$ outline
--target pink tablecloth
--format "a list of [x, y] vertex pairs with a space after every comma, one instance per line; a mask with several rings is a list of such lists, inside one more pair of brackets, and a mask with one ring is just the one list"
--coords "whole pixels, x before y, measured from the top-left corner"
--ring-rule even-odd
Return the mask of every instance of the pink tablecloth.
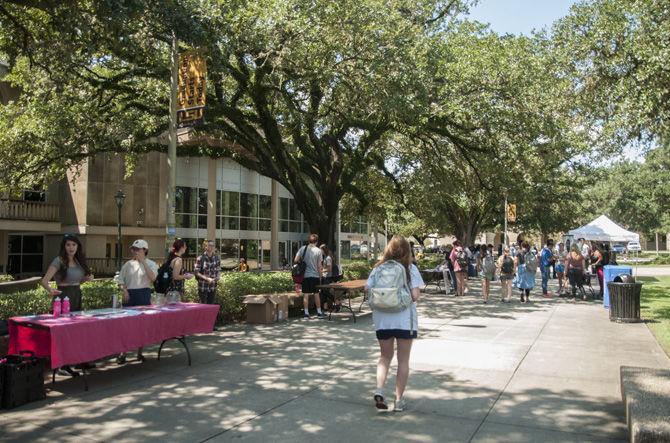
[[31, 350], [38, 356], [51, 358], [51, 368], [87, 362], [150, 345], [172, 337], [212, 332], [219, 308], [219, 305], [210, 305], [186, 303], [162, 307], [146, 306], [126, 309], [117, 313], [110, 310], [94, 311], [75, 316], [54, 318], [49, 315], [26, 317], [14, 317], [9, 320], [9, 353], [15, 353], [24, 350]]

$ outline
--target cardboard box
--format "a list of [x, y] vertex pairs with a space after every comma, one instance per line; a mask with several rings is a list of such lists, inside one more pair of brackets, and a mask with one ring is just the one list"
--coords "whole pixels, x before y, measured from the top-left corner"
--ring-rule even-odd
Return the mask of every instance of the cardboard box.
[[287, 320], [288, 316], [288, 294], [266, 294], [264, 295], [249, 295], [245, 297], [243, 303], [247, 305], [247, 323], [253, 323], [265, 324]]

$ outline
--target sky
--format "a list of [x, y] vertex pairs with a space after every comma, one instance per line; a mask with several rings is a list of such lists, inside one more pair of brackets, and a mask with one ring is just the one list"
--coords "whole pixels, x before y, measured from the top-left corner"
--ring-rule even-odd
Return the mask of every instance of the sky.
[[575, 4], [576, 0], [480, 0], [478, 4], [471, 9], [469, 18], [485, 23], [489, 23], [493, 31], [502, 34], [524, 34], [529, 35], [533, 29], [551, 28], [551, 24], [557, 19], [567, 15], [571, 5]]

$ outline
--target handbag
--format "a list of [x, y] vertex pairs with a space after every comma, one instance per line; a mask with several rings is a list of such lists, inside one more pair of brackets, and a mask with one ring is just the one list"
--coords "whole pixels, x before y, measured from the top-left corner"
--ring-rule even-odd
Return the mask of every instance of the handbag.
[[303, 278], [306, 270], [306, 263], [304, 260], [304, 254], [307, 246], [303, 246], [299, 252], [300, 260], [292, 265], [291, 271], [295, 283], [295, 277], [300, 277], [300, 281], [301, 283]]

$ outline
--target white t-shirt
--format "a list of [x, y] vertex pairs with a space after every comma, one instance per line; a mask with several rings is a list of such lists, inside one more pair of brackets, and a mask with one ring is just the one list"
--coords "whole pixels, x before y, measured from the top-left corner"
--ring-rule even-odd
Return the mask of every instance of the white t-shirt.
[[[376, 330], [383, 330], [396, 329], [412, 331], [418, 329], [418, 319], [416, 305], [414, 301], [410, 308], [397, 313], [377, 311], [373, 311], [373, 322]], [[410, 290], [416, 288], [426, 286], [416, 265], [410, 264]], [[371, 286], [372, 282], [369, 276], [366, 286], [366, 290]]]
[[[152, 283], [146, 273], [143, 265], [138, 260], [130, 260], [124, 264], [120, 272], [120, 279], [125, 287], [128, 289], [135, 289], [150, 288], [152, 287]], [[149, 259], [145, 259], [145, 262], [148, 268], [156, 275], [158, 268], [157, 264], [153, 261]]]
[[582, 246], [581, 251], [582, 255], [586, 258], [588, 259], [590, 256], [590, 246], [586, 243], [585, 242]]

